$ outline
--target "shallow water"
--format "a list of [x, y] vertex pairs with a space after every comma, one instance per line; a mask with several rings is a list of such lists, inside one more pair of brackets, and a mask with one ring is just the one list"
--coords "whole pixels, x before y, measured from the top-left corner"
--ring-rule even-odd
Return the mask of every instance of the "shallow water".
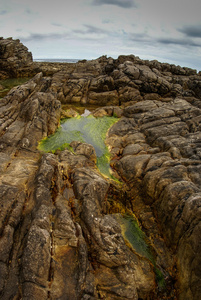
[[[91, 115], [87, 116], [88, 117], [80, 116], [75, 118], [65, 119], [54, 135], [52, 135], [40, 142], [39, 146], [39, 150], [46, 152], [54, 152], [58, 149], [62, 149], [64, 148], [73, 141], [78, 141], [87, 143], [92, 145], [95, 149], [97, 157], [97, 167], [99, 168], [100, 172], [109, 177], [111, 177], [110, 172], [110, 164], [109, 166], [110, 159], [110, 155], [109, 151], [104, 142], [108, 130], [114, 123], [119, 120], [115, 117], [109, 117], [105, 116], [100, 118], [96, 118]], [[85, 109], [85, 113], [89, 114], [88, 113]]]
[[155, 256], [153, 252], [152, 247], [148, 238], [144, 232], [141, 229], [136, 218], [132, 215], [126, 213], [126, 214], [121, 215], [119, 214], [115, 215], [116, 218], [121, 227], [123, 237], [133, 250], [142, 256], [145, 257], [153, 264], [157, 282], [160, 289], [163, 289], [165, 286], [165, 282], [163, 273], [160, 270], [156, 264]]
[[138, 221], [132, 216], [128, 214], [124, 214], [123, 216], [118, 214], [117, 219], [121, 227], [122, 231], [124, 237], [130, 245], [136, 252], [150, 260], [153, 264], [154, 263], [154, 259], [148, 239], [144, 232], [141, 229], [138, 224]]
[[[115, 117], [106, 117], [96, 118], [91, 115], [87, 116], [88, 117], [80, 116], [74, 118], [66, 119], [61, 122], [61, 125], [58, 129], [55, 134], [48, 137], [40, 142], [39, 147], [40, 150], [46, 152], [55, 151], [58, 149], [62, 150], [69, 147], [69, 144], [73, 141], [78, 141], [85, 142], [92, 145], [95, 149], [97, 157], [97, 166], [102, 174], [103, 174], [110, 178], [115, 178], [111, 175], [110, 166], [110, 154], [108, 149], [104, 143], [108, 129], [119, 119]], [[141, 229], [136, 218], [133, 215], [125, 213], [126, 214], [114, 214], [116, 219], [121, 226], [122, 234], [126, 242], [135, 252], [149, 260], [153, 265], [159, 287], [163, 289], [165, 285], [164, 276], [156, 264], [154, 252], [149, 240], [145, 233]], [[81, 114], [88, 115], [89, 109], [84, 109]]]

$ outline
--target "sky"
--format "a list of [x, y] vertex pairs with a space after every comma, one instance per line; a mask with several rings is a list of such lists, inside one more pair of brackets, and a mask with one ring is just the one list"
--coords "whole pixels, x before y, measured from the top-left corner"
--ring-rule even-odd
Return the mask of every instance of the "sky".
[[111, 57], [116, 58], [120, 55], [126, 55], [133, 54], [140, 57], [141, 59], [156, 60], [196, 69], [201, 71], [201, 0], [53, 0], [0, 0], [0, 36], [5, 38], [12, 37], [21, 41], [32, 53], [34, 59], [45, 58], [94, 59], [104, 55]]

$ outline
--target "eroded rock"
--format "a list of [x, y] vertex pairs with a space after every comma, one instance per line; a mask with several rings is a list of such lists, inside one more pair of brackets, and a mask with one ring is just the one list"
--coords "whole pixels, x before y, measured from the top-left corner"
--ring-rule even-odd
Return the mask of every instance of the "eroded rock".
[[32, 66], [31, 65], [33, 61], [31, 52], [28, 52], [28, 48], [22, 44], [19, 40], [14, 40], [11, 38], [7, 38], [9, 39], [0, 39], [0, 66], [1, 70], [0, 75], [0, 79], [3, 79], [7, 77], [17, 77], [20, 75], [26, 76], [30, 71], [28, 68]]
[[[71, 65], [32, 65], [31, 56], [19, 41], [0, 39], [2, 61], [11, 67], [6, 70], [2, 69], [2, 76], [30, 74], [43, 69], [49, 77], [45, 77], [40, 73], [23, 85], [12, 89], [5, 98], [0, 99], [0, 195], [0, 298], [5, 299], [139, 299], [199, 299], [201, 290], [200, 273], [200, 206], [201, 196], [200, 186], [201, 130], [200, 76], [193, 70], [160, 63], [156, 61], [144, 61], [134, 56], [121, 56], [115, 60], [104, 56], [96, 60], [79, 62]], [[122, 185], [105, 178], [98, 172], [96, 165], [96, 154], [92, 145], [79, 142], [71, 142], [72, 151], [66, 150], [46, 154], [38, 152], [37, 143], [43, 138], [54, 133], [58, 126], [62, 114], [61, 103], [95, 103], [102, 106], [93, 112], [94, 116], [115, 116], [121, 119], [109, 129], [106, 142], [112, 155], [111, 165]], [[151, 258], [141, 254], [126, 240], [117, 216], [126, 212], [133, 214], [138, 218], [139, 227], [144, 230], [151, 252]], [[21, 57], [17, 54], [22, 47], [25, 53]], [[19, 72], [15, 71], [18, 66]]]
[[[201, 113], [200, 109], [191, 105], [185, 100], [176, 98], [175, 100], [166, 103], [152, 100], [140, 102], [124, 109], [125, 119], [121, 120], [110, 129], [108, 141], [109, 144], [112, 137], [118, 137], [121, 141], [121, 149], [119, 157], [115, 157], [111, 163], [113, 167], [130, 187], [130, 193], [134, 195], [132, 207], [146, 228], [146, 221], [136, 206], [135, 202], [139, 202], [139, 206], [142, 200], [147, 208], [151, 204], [160, 223], [160, 226], [168, 246], [172, 249], [177, 261], [178, 275], [180, 290], [179, 299], [187, 298], [192, 299], [198, 299], [200, 288], [199, 271], [195, 271], [195, 264], [190, 265], [190, 261], [196, 261], [196, 265], [199, 266], [199, 253], [201, 244], [197, 235], [200, 222], [199, 198], [200, 192], [200, 182], [199, 178], [200, 160], [199, 148], [200, 142], [200, 125], [197, 117]], [[138, 136], [141, 135], [142, 139], [130, 139], [129, 145], [127, 142], [130, 136]], [[190, 124], [194, 117], [196, 121], [193, 130]], [[139, 195], [136, 195], [136, 189], [139, 189]], [[132, 127], [126, 125], [132, 122]], [[188, 210], [188, 219], [185, 217]], [[194, 207], [198, 208], [196, 214]], [[111, 148], [116, 147], [111, 143]], [[191, 219], [191, 215], [195, 216]]]

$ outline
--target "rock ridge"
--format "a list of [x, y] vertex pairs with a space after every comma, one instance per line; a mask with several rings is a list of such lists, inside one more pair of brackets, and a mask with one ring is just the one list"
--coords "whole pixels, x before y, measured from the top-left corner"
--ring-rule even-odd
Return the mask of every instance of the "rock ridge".
[[[79, 62], [75, 64], [48, 65], [34, 64], [28, 51], [19, 41], [0, 39], [0, 63], [10, 64], [9, 57], [17, 56], [8, 72], [1, 68], [2, 76], [19, 76], [38, 73], [25, 84], [11, 89], [7, 95], [0, 99], [0, 247], [0, 298], [5, 299], [131, 299], [186, 299], [199, 300], [201, 292], [200, 230], [201, 222], [201, 172], [201, 76], [194, 70], [156, 62], [143, 61], [134, 56], [121, 56], [115, 60], [104, 56], [96, 60]], [[86, 106], [90, 104], [100, 106], [92, 113], [97, 117], [108, 115], [119, 117], [119, 121], [114, 124], [108, 132], [106, 142], [111, 154], [111, 166], [119, 181], [117, 183], [102, 176], [97, 170], [95, 150], [92, 145], [75, 142], [71, 144], [73, 152], [66, 149], [62, 151], [58, 150], [54, 153], [41, 153], [37, 147], [40, 140], [54, 133], [59, 126], [63, 105], [73, 104]], [[148, 258], [135, 249], [123, 235], [125, 229], [119, 219], [124, 217], [125, 213], [137, 221], [146, 236], [151, 253]], [[26, 53], [20, 56], [15, 53], [17, 45]], [[25, 70], [18, 73], [12, 73], [16, 66]]]

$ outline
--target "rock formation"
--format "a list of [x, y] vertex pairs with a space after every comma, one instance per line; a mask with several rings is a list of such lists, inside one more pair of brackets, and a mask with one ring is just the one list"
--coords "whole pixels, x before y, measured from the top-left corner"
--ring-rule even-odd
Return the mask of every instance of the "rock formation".
[[[201, 220], [200, 208], [201, 194], [201, 178], [200, 174], [201, 162], [200, 144], [201, 140], [200, 124], [201, 116], [201, 109], [182, 99], [177, 98], [168, 102], [152, 100], [147, 100], [128, 107], [124, 110], [124, 117], [115, 125], [111, 128], [107, 142], [111, 146], [113, 153], [112, 165], [124, 180], [128, 183], [132, 209], [133, 209], [141, 221], [144, 228], [150, 231], [150, 225], [152, 224], [152, 215], [142, 214], [138, 207], [138, 201], [143, 201], [147, 208], [147, 210], [151, 207], [154, 214], [157, 218], [159, 225], [167, 246], [172, 249], [177, 261], [177, 265], [180, 288], [179, 299], [199, 299], [201, 293], [200, 284], [200, 267], [201, 259], [199, 253], [201, 245], [198, 236], [200, 230]], [[141, 199], [136, 201], [136, 197], [132, 198], [132, 195], [136, 193], [137, 188]], [[154, 233], [150, 232], [150, 236]], [[158, 242], [153, 240], [153, 243]]]
[[53, 76], [50, 90], [57, 92], [58, 99], [63, 103], [75, 103], [103, 105], [122, 105], [131, 101], [154, 100], [160, 100], [161, 98], [176, 97], [201, 97], [201, 76], [194, 70], [187, 68], [183, 68], [154, 61], [144, 61], [132, 55], [128, 56], [121, 56], [115, 60], [110, 58], [102, 57], [96, 60], [85, 62], [79, 62], [75, 65], [73, 70], [69, 68], [56, 73]]
[[27, 76], [27, 73], [30, 73], [30, 67], [33, 62], [32, 56], [31, 52], [28, 52], [28, 49], [21, 42], [20, 44], [20, 40], [14, 40], [11, 38], [6, 39], [0, 38], [0, 79], [11, 77]]
[[68, 65], [69, 70], [75, 64], [67, 64], [53, 63], [33, 62], [32, 53], [28, 51], [28, 48], [21, 43], [19, 39], [15, 40], [11, 38], [4, 39], [0, 36], [0, 79], [24, 77], [32, 77], [41, 71], [47, 76], [51, 75], [60, 70], [65, 66]]
[[[144, 61], [134, 56], [121, 56], [116, 60], [104, 57], [91, 61], [83, 61], [70, 65], [61, 64], [56, 67], [32, 63], [30, 54], [19, 56], [15, 54], [16, 58], [5, 76], [18, 76], [26, 73], [12, 73], [23, 58], [29, 75], [42, 71], [25, 84], [14, 88], [4, 97], [0, 99], [0, 238], [0, 295], [1, 299], [129, 299], [186, 299], [199, 300], [201, 293], [201, 244], [200, 240], [201, 214], [201, 175], [201, 77], [195, 70], [153, 61]], [[111, 166], [121, 183], [117, 183], [102, 176], [96, 168], [95, 151], [91, 145], [79, 143], [72, 143], [73, 153], [67, 149], [54, 153], [41, 153], [37, 148], [38, 142], [43, 138], [55, 132], [63, 114], [61, 105], [69, 103], [94, 104], [101, 106], [93, 112], [94, 116], [114, 115], [120, 118], [109, 130], [106, 141], [111, 153]], [[132, 247], [125, 238], [119, 218], [127, 210], [137, 217], [140, 226], [146, 234], [153, 258], [146, 257]], [[0, 62], [7, 66], [16, 50], [9, 50], [14, 40], [1, 40], [0, 41]], [[26, 49], [19, 42], [19, 48]], [[7, 72], [1, 67], [1, 74]]]

